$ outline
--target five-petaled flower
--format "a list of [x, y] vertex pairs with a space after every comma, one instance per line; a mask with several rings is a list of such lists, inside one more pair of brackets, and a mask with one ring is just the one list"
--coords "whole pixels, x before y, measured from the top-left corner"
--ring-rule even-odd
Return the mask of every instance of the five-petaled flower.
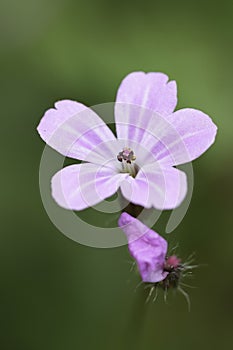
[[187, 190], [186, 175], [174, 166], [192, 161], [206, 151], [214, 141], [217, 129], [215, 125], [207, 115], [198, 110], [186, 108], [174, 112], [177, 102], [177, 90], [175, 81], [168, 82], [168, 77], [161, 73], [151, 73], [135, 72], [128, 75], [121, 84], [117, 93], [115, 105], [115, 118], [117, 137], [94, 111], [80, 103], [68, 100], [59, 101], [55, 105], [55, 109], [49, 109], [43, 117], [38, 127], [38, 132], [45, 142], [63, 155], [84, 161], [83, 163], [68, 166], [59, 171], [52, 179], [52, 194], [57, 203], [64, 208], [75, 210], [81, 210], [98, 203], [114, 194], [119, 188], [126, 199], [133, 203], [147, 208], [154, 207], [158, 209], [171, 209], [177, 207], [185, 197]]

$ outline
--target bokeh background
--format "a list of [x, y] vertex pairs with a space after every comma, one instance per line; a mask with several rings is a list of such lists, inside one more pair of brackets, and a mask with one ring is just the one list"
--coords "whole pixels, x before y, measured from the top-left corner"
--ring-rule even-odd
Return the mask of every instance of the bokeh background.
[[[232, 185], [233, 169], [232, 149], [233, 117], [232, 112], [233, 82], [233, 4], [231, 0], [214, 1], [196, 0], [115, 2], [107, 0], [94, 1], [56, 0], [2, 0], [0, 15], [1, 41], [0, 49], [1, 87], [1, 207], [0, 281], [1, 305], [1, 349], [19, 350], [110, 349], [229, 349], [233, 341], [233, 284], [232, 267], [233, 261], [232, 202], [233, 192]], [[186, 304], [182, 297], [169, 295], [168, 305], [164, 304], [162, 297], [155, 303], [143, 304], [143, 288], [135, 289], [139, 281], [138, 276], [130, 270], [130, 258], [126, 246], [113, 249], [96, 249], [80, 245], [61, 234], [50, 221], [41, 202], [38, 181], [38, 168], [44, 145], [36, 132], [36, 127], [45, 110], [53, 105], [56, 100], [67, 98], [74, 99], [90, 105], [114, 101], [117, 87], [124, 76], [134, 70], [165, 72], [178, 83], [179, 95], [178, 108], [191, 107], [200, 109], [212, 116], [219, 129], [217, 142], [206, 154], [194, 162], [195, 182], [193, 198], [187, 214], [181, 224], [172, 234], [172, 240], [180, 243], [180, 255], [185, 256], [195, 251], [197, 263], [205, 263], [195, 273], [195, 279], [189, 282], [198, 288], [188, 289], [192, 303], [192, 311], [188, 313]], [[159, 232], [164, 233], [166, 214], [156, 227]]]

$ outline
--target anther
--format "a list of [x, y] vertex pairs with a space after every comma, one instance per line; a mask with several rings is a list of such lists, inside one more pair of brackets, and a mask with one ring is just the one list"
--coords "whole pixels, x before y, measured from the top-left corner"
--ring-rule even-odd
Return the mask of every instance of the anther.
[[125, 147], [124, 146], [123, 151], [119, 152], [119, 154], [117, 156], [118, 161], [122, 162], [123, 161], [124, 161], [129, 164], [131, 164], [131, 162], [136, 160], [136, 156], [134, 154], [133, 150], [129, 149], [131, 148]]

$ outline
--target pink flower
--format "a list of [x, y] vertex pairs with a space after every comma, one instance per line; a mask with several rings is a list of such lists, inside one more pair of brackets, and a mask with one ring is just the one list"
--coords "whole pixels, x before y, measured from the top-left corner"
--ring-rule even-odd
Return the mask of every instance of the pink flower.
[[164, 280], [167, 276], [169, 272], [164, 269], [166, 260], [165, 260], [167, 252], [167, 241], [157, 233], [150, 229], [139, 220], [125, 212], [121, 214], [118, 223], [120, 228], [123, 230], [127, 237], [128, 241], [128, 246], [130, 253], [137, 263], [138, 268], [143, 282], [147, 282], [154, 283]]
[[182, 282], [186, 275], [192, 273], [193, 269], [198, 267], [198, 265], [192, 265], [193, 260], [191, 256], [186, 262], [182, 262], [176, 255], [167, 256], [167, 248], [168, 248], [166, 240], [157, 233], [132, 216], [125, 212], [121, 214], [118, 223], [120, 228], [123, 230], [127, 237], [128, 241], [128, 246], [131, 256], [136, 260], [139, 272], [143, 282], [147, 284], [151, 288], [147, 300], [149, 300], [153, 292], [156, 291], [154, 301], [157, 297], [157, 289], [159, 288], [165, 291], [164, 297], [166, 301], [167, 291], [170, 289], [177, 289], [185, 298], [188, 304], [190, 310], [190, 302], [188, 294], [182, 287], [186, 285]]
[[55, 109], [49, 109], [43, 117], [38, 127], [39, 134], [46, 143], [63, 155], [84, 161], [85, 163], [68, 166], [58, 172], [52, 179], [52, 194], [57, 203], [64, 208], [75, 210], [81, 210], [98, 203], [114, 194], [119, 188], [126, 199], [133, 203], [147, 208], [154, 207], [158, 209], [171, 209], [179, 206], [186, 194], [187, 188], [186, 175], [174, 166], [188, 162], [198, 157], [209, 148], [214, 141], [217, 129], [215, 125], [207, 115], [200, 111], [187, 108], [174, 112], [177, 102], [177, 90], [175, 81], [168, 82], [168, 77], [161, 73], [151, 73], [135, 72], [128, 75], [121, 84], [117, 93], [115, 108], [115, 116], [117, 139], [108, 127], [94, 111], [80, 103], [68, 100], [59, 101], [55, 105]]

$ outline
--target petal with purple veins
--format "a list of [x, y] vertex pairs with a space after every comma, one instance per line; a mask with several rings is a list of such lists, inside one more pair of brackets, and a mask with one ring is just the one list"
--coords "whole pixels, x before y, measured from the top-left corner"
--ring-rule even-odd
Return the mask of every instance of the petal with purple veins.
[[178, 169], [171, 167], [162, 167], [157, 163], [149, 164], [140, 169], [139, 173], [137, 174], [136, 178], [128, 177], [121, 184], [121, 190], [124, 197], [132, 203], [148, 208], [154, 207], [159, 210], [172, 209], [179, 206], [185, 197], [187, 190], [187, 183], [186, 174]]
[[[118, 90], [116, 99], [115, 112], [116, 129], [118, 138], [122, 139], [139, 140], [133, 133], [134, 130], [131, 130], [131, 125], [136, 125], [140, 128], [145, 129], [148, 121], [148, 116], [146, 110], [148, 109], [163, 116], [167, 116], [173, 112], [177, 103], [177, 89], [175, 80], [168, 82], [168, 76], [162, 73], [155, 73], [133, 72], [124, 78]], [[138, 106], [142, 107], [142, 110], [137, 112], [129, 106]]]
[[177, 133], [168, 131], [167, 135], [162, 140], [167, 150], [157, 148], [159, 147], [156, 144], [150, 151], [151, 153], [156, 154], [156, 158], [164, 163], [169, 163], [172, 161], [173, 165], [183, 164], [191, 161], [199, 157], [212, 145], [215, 140], [217, 129], [216, 125], [213, 122], [210, 117], [201, 111], [189, 108], [185, 108], [177, 111], [169, 116], [167, 120], [171, 125]]
[[54, 175], [52, 179], [52, 195], [57, 203], [64, 208], [74, 210], [81, 210], [93, 206], [114, 194], [118, 189], [122, 181], [130, 175], [126, 174], [120, 174], [108, 167], [105, 167], [89, 163], [84, 163], [82, 164], [67, 166]]
[[[43, 140], [50, 146], [65, 156], [87, 161], [87, 160], [98, 164], [102, 163], [110, 157], [113, 157], [111, 149], [108, 146], [108, 142], [116, 141], [116, 139], [112, 132], [102, 120], [94, 111], [82, 104], [71, 100], [63, 100], [55, 103], [55, 107], [48, 110], [43, 116], [37, 129]], [[103, 145], [103, 147], [98, 147], [98, 153], [96, 150], [98, 145]]]

